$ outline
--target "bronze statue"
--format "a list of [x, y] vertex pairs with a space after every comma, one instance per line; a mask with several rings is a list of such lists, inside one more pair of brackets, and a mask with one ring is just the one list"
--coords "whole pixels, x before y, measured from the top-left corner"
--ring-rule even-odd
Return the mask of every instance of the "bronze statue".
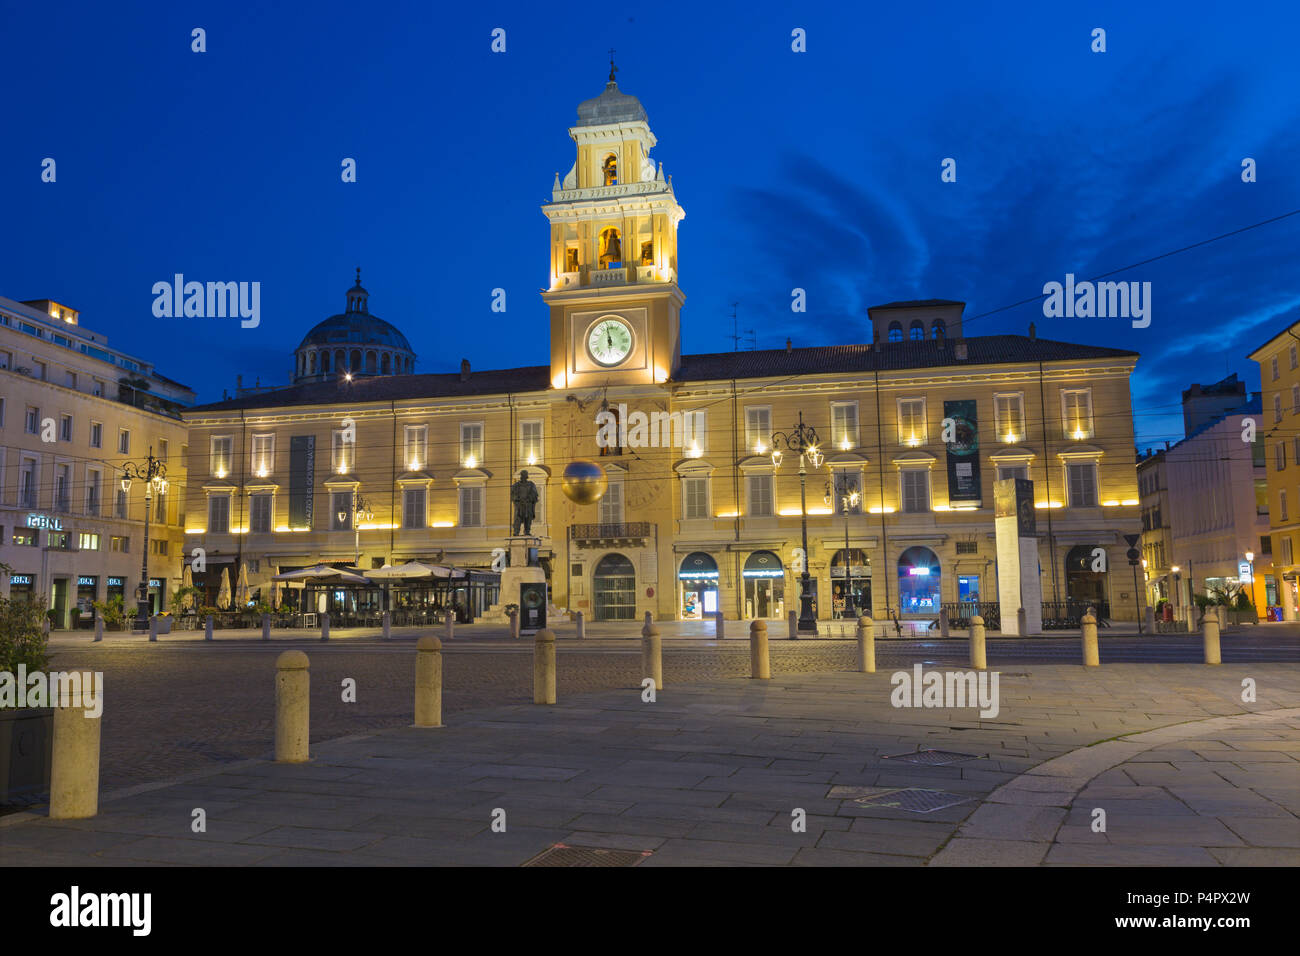
[[513, 535], [519, 535], [521, 524], [524, 536], [531, 534], [531, 525], [535, 517], [539, 495], [535, 484], [529, 480], [527, 470], [521, 470], [519, 478], [511, 487], [510, 495], [513, 508]]

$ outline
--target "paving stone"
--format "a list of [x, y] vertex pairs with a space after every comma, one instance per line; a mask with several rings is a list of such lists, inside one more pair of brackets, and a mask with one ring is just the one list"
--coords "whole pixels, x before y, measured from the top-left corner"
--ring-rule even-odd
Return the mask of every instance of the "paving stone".
[[1042, 863], [1050, 847], [1047, 843], [1006, 840], [992, 840], [954, 837], [929, 862], [929, 866], [971, 866], [975, 867], [998, 866], [1036, 866]]

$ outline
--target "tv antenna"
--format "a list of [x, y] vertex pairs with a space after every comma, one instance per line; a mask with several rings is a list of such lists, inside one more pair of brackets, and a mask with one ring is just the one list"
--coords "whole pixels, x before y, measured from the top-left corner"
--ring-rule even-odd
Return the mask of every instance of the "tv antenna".
[[756, 350], [756, 335], [754, 329], [742, 330], [738, 329], [737, 302], [733, 302], [731, 314], [733, 321], [733, 334], [729, 337], [733, 338], [733, 351], [741, 351], [743, 341], [745, 350]]

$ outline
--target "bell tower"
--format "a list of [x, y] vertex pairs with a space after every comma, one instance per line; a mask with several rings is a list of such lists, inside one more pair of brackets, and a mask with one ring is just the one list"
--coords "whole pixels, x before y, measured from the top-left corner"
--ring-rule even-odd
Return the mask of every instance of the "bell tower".
[[550, 265], [548, 289], [541, 294], [551, 311], [551, 384], [558, 389], [599, 384], [644, 384], [668, 381], [680, 364], [680, 309], [685, 299], [678, 286], [677, 228], [685, 213], [674, 197], [671, 181], [648, 155], [657, 142], [640, 101], [618, 90], [611, 50], [610, 75], [603, 93], [578, 105], [578, 122], [568, 131], [577, 148], [576, 161], [562, 181], [556, 174], [551, 202], [541, 207], [550, 224]]

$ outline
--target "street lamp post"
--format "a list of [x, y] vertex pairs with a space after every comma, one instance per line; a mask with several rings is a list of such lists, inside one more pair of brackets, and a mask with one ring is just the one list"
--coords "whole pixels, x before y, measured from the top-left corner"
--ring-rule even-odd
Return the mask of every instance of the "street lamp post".
[[806, 486], [807, 464], [811, 463], [814, 469], [820, 468], [825, 458], [818, 446], [819, 438], [814, 427], [804, 422], [800, 411], [798, 424], [790, 432], [773, 432], [771, 441], [772, 449], [771, 455], [774, 467], [779, 468], [783, 457], [782, 448], [799, 455], [799, 468], [801, 499], [801, 519], [803, 562], [801, 578], [800, 612], [796, 631], [816, 633], [817, 626], [811, 589], [807, 527], [806, 498]]
[[1255, 553], [1248, 550], [1245, 554], [1249, 567], [1250, 586], [1249, 593], [1251, 608], [1255, 611], [1256, 617], [1256, 621], [1258, 621], [1257, 599], [1256, 598], [1254, 565]]
[[[846, 519], [844, 524], [845, 532], [845, 596], [844, 617], [851, 618], [856, 617], [853, 595], [852, 561], [849, 546], [849, 520], [850, 508], [858, 503], [860, 497], [856, 484], [848, 481], [846, 476], [843, 488], [837, 490], [842, 513]], [[825, 501], [829, 504], [834, 503], [832, 483], [827, 482]]]
[[141, 560], [141, 578], [137, 591], [137, 629], [147, 629], [149, 613], [147, 561], [149, 550], [149, 536], [151, 512], [151, 499], [154, 492], [160, 495], [167, 489], [165, 462], [153, 457], [151, 445], [145, 463], [129, 462], [124, 466], [120, 486], [124, 493], [128, 493], [134, 479], [145, 482], [145, 515], [144, 538]]
[[[357, 495], [351, 513], [354, 536], [354, 567], [359, 566], [359, 524], [363, 518], [368, 521], [373, 520], [374, 515], [366, 499]], [[340, 525], [348, 520], [349, 512], [340, 510], [337, 514]]]

